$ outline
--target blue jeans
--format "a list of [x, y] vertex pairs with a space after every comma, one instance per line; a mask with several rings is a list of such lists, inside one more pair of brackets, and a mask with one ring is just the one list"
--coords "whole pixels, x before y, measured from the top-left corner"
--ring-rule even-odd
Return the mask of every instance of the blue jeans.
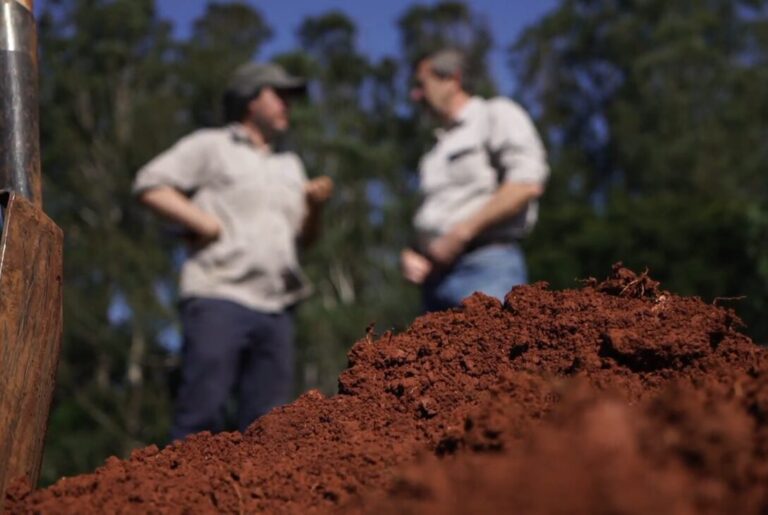
[[225, 430], [226, 410], [231, 393], [238, 395], [237, 423], [240, 430], [244, 431], [250, 423], [276, 406], [288, 402], [292, 393], [294, 365], [293, 317], [290, 312], [268, 313], [253, 310], [231, 301], [206, 298], [194, 298], [184, 301], [181, 307], [181, 318], [184, 336], [179, 390], [175, 403], [171, 438], [176, 439], [204, 430], [215, 432]]
[[437, 311], [459, 306], [464, 298], [478, 291], [497, 298], [502, 301], [507, 292], [513, 287], [527, 282], [527, 273], [523, 251], [517, 243], [505, 243], [484, 246], [460, 256], [449, 270], [428, 278], [423, 287], [423, 299], [425, 311]]

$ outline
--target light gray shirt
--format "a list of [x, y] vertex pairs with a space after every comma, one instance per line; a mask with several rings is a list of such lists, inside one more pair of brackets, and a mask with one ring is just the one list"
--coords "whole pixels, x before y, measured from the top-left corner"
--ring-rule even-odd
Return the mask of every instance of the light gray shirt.
[[309, 286], [299, 267], [296, 242], [306, 213], [304, 186], [307, 179], [302, 163], [294, 153], [269, 151], [255, 146], [238, 123], [223, 128], [199, 130], [185, 137], [140, 169], [132, 189], [136, 195], [155, 186], [171, 186], [188, 195], [193, 204], [220, 220], [222, 231], [219, 239], [200, 250], [193, 252], [185, 262], [181, 274], [180, 294], [182, 298], [197, 297], [220, 298], [233, 301], [250, 308], [267, 312], [277, 312], [305, 297], [309, 291]]
[[[473, 96], [461, 111], [451, 128], [436, 130], [436, 143], [420, 162], [420, 186], [422, 201], [413, 222], [421, 245], [425, 246], [432, 240], [448, 232], [453, 225], [470, 217], [484, 206], [496, 192], [501, 182], [533, 183], [544, 184], [549, 174], [545, 151], [530, 117], [518, 104], [506, 98], [499, 97], [488, 100]], [[532, 229], [538, 217], [538, 203], [533, 201], [516, 216], [489, 229], [478, 238], [514, 239], [522, 237]], [[499, 178], [499, 169], [503, 170], [503, 178]], [[497, 167], [492, 165], [492, 155]]]

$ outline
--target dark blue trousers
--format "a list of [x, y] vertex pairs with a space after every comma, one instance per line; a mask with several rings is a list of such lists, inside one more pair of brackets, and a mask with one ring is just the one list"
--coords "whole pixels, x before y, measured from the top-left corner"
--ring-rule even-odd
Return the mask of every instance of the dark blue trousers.
[[237, 421], [239, 430], [244, 431], [250, 423], [276, 406], [289, 402], [293, 384], [294, 358], [294, 339], [293, 317], [290, 312], [268, 313], [253, 310], [231, 301], [205, 298], [195, 298], [184, 301], [181, 307], [181, 320], [183, 328], [183, 343], [180, 384], [175, 404], [171, 438], [176, 439], [204, 430], [215, 432], [225, 430], [226, 408], [233, 392], [238, 398]]

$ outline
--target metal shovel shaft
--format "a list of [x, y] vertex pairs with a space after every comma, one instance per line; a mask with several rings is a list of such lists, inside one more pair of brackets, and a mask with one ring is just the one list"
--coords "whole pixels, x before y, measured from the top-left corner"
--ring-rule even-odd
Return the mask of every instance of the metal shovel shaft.
[[37, 33], [32, 10], [32, 1], [0, 0], [0, 190], [10, 190], [39, 206], [42, 205], [40, 164], [37, 48]]

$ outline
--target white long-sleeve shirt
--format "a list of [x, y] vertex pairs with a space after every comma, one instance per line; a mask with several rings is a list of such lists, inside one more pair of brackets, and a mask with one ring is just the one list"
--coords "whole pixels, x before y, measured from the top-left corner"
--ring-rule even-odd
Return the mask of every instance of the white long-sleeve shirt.
[[[521, 107], [510, 99], [499, 97], [489, 100], [473, 96], [463, 108], [453, 126], [436, 130], [437, 142], [423, 157], [420, 164], [420, 184], [422, 202], [413, 221], [420, 241], [424, 246], [431, 240], [448, 232], [453, 225], [468, 218], [485, 205], [497, 190], [501, 182], [531, 183], [544, 184], [549, 176], [545, 150], [530, 117]], [[533, 201], [517, 215], [487, 230], [481, 237], [514, 239], [522, 237], [532, 229], [538, 218], [538, 203]], [[501, 179], [497, 167], [504, 171]], [[494, 168], [493, 157], [498, 166]]]

